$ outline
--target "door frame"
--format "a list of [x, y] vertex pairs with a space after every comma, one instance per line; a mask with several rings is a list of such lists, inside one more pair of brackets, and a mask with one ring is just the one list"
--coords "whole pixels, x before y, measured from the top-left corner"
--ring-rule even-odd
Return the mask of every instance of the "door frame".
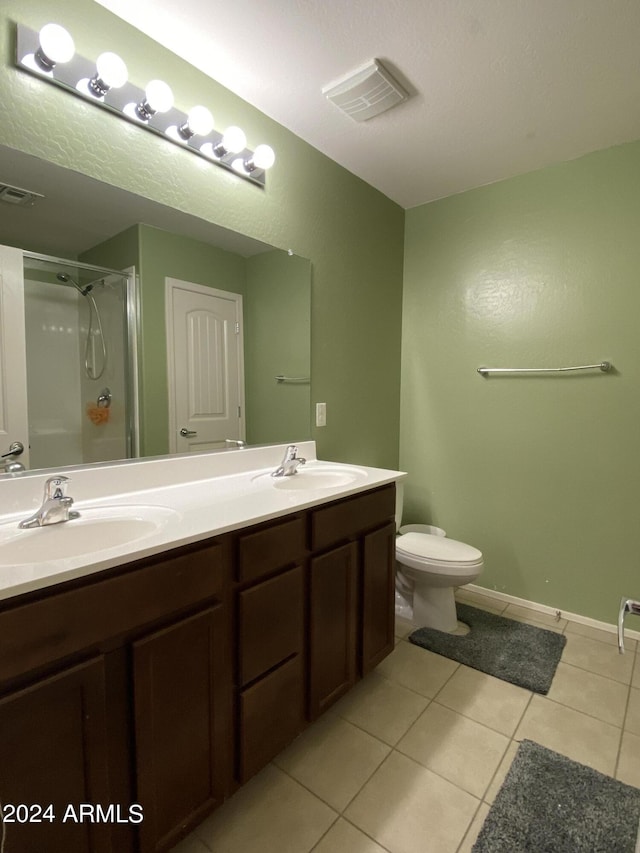
[[25, 320], [23, 262], [23, 250], [3, 245], [0, 249], [0, 432], [2, 452], [7, 452], [9, 443], [19, 440], [24, 446], [24, 451], [17, 460], [29, 468], [29, 437], [26, 395], [27, 383], [25, 341]]
[[246, 417], [244, 367], [243, 299], [241, 294], [194, 283], [170, 277], [165, 277], [165, 305], [168, 403], [169, 439], [169, 454], [178, 454], [177, 441], [178, 413], [176, 409], [175, 376], [175, 363], [173, 341], [174, 315], [173, 306], [173, 290], [184, 290], [201, 295], [225, 299], [235, 303], [238, 332], [235, 337], [238, 350], [238, 379], [240, 414], [240, 437], [244, 440], [246, 436]]

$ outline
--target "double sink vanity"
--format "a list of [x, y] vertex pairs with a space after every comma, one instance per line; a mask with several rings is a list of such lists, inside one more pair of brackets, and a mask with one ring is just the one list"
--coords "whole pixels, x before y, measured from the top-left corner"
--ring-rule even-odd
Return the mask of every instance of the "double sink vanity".
[[[302, 442], [297, 451], [308, 460], [291, 475], [274, 477], [286, 447], [278, 445], [65, 470], [67, 493], [80, 517], [29, 530], [17, 526], [39, 510], [46, 475], [34, 473], [0, 480], [0, 506], [8, 513], [0, 518], [0, 800], [14, 820], [5, 824], [7, 851], [62, 850], [71, 853], [145, 853], [167, 851], [271, 759], [393, 649], [396, 482], [404, 478], [400, 472], [317, 461], [314, 442]], [[8, 805], [32, 807], [19, 813], [31, 818], [51, 806], [46, 819], [17, 820]]]

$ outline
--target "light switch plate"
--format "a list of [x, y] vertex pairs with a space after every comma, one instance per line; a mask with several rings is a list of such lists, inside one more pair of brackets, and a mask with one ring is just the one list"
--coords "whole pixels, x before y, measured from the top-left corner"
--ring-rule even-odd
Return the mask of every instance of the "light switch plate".
[[323, 403], [316, 403], [316, 427], [326, 426], [326, 403], [322, 402]]

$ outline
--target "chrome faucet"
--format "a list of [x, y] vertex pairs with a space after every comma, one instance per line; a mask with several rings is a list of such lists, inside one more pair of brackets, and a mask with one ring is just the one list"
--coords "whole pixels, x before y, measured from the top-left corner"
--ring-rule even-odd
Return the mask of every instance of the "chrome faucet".
[[244, 440], [236, 439], [225, 439], [224, 441], [226, 446], [231, 447], [243, 448], [246, 447], [246, 443]]
[[297, 456], [298, 449], [296, 445], [289, 445], [286, 449], [283, 459], [279, 467], [272, 473], [272, 477], [290, 476], [296, 474], [299, 466], [306, 463], [306, 459]]
[[33, 515], [19, 523], [19, 527], [25, 529], [60, 523], [79, 517], [80, 513], [70, 509], [74, 502], [73, 498], [66, 495], [66, 489], [69, 478], [61, 475], [57, 475], [50, 478], [45, 482], [44, 497], [42, 505]]

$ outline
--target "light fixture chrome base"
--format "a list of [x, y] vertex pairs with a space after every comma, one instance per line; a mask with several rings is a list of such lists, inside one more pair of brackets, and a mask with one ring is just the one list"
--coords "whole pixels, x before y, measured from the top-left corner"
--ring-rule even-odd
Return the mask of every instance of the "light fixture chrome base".
[[[136, 116], [135, 107], [145, 102], [145, 91], [129, 82], [120, 88], [111, 88], [100, 96], [90, 82], [96, 77], [96, 64], [76, 53], [69, 62], [56, 64], [46, 70], [38, 65], [39, 33], [21, 24], [17, 24], [16, 66], [46, 82], [60, 87], [71, 93], [119, 115], [128, 121], [162, 136], [184, 150], [189, 150], [211, 163], [233, 172], [237, 176], [265, 188], [265, 170], [239, 171], [231, 166], [235, 160], [251, 161], [254, 152], [247, 148], [237, 153], [225, 153], [220, 158], [209, 156], [199, 149], [208, 144], [210, 152], [221, 146], [223, 134], [214, 130], [205, 136], [192, 136], [187, 139], [172, 137], [166, 130], [174, 126], [180, 128], [187, 123], [187, 114], [175, 108], [163, 113], [156, 112], [143, 121]], [[80, 80], [87, 80], [85, 87], [77, 88]]]

